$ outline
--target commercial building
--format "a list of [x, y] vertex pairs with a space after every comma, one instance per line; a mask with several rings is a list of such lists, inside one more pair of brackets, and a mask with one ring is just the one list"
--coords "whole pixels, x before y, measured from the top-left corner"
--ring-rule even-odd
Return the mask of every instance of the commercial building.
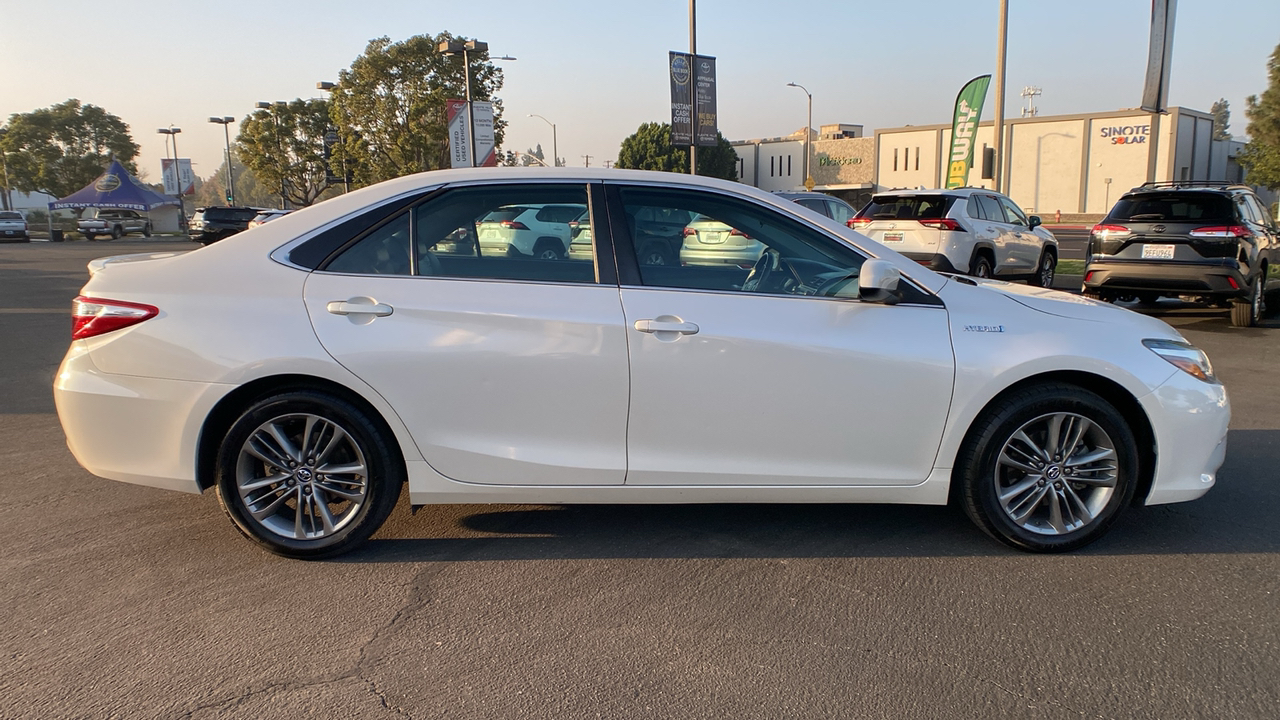
[[[1153, 115], [1137, 110], [1006, 119], [1003, 183], [1007, 194], [1031, 214], [1100, 217], [1123, 192], [1146, 181], [1149, 176], [1162, 181], [1182, 180], [1241, 182], [1244, 174], [1236, 159], [1244, 143], [1212, 140], [1213, 118], [1209, 113], [1174, 107], [1153, 124]], [[816, 190], [837, 195], [859, 208], [874, 190], [944, 186], [951, 131], [950, 124], [878, 129], [872, 138], [862, 137], [861, 126], [822, 126], [813, 144], [812, 173]], [[733, 143], [739, 157], [739, 180], [767, 190], [795, 190], [803, 187], [803, 134], [803, 130], [791, 136]], [[993, 122], [980, 123], [975, 136], [974, 163], [967, 182], [970, 186], [993, 187], [993, 182], [982, 178], [981, 158], [985, 148], [994, 145]], [[856, 135], [843, 135], [840, 128], [856, 128]]]

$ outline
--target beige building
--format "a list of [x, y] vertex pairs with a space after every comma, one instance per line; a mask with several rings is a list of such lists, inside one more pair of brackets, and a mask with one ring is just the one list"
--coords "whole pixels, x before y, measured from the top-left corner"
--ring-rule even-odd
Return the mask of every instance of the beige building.
[[[1003, 162], [1004, 191], [1023, 208], [1048, 219], [1060, 212], [1065, 215], [1103, 215], [1122, 193], [1154, 176], [1158, 180], [1204, 180], [1240, 182], [1244, 172], [1235, 159], [1244, 143], [1212, 140], [1212, 115], [1176, 106], [1157, 118], [1136, 110], [1006, 120], [1006, 152]], [[838, 196], [860, 208], [874, 191], [902, 188], [937, 188], [945, 184], [944, 154], [949, 151], [951, 124], [878, 129], [871, 138], [863, 137], [861, 125], [824, 125], [812, 140], [814, 189]], [[803, 190], [804, 130], [790, 136], [732, 143], [739, 156], [739, 180], [770, 191]], [[981, 178], [983, 150], [994, 145], [993, 122], [980, 123], [975, 135], [974, 162], [967, 181], [970, 186], [992, 187], [992, 181]]]

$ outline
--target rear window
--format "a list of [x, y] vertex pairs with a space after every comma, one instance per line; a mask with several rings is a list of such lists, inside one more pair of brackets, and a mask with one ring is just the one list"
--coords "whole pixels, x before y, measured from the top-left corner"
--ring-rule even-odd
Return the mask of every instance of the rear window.
[[492, 222], [497, 223], [513, 221], [531, 208], [519, 206], [498, 209], [487, 214], [480, 222]]
[[23, 220], [22, 216], [18, 212], [0, 211], [0, 220]]
[[248, 222], [254, 219], [258, 212], [257, 210], [251, 209], [228, 208], [222, 207], [215, 207], [213, 208], [206, 208], [203, 213], [203, 218], [207, 221], [229, 221]]
[[1231, 201], [1226, 196], [1210, 193], [1179, 192], [1158, 194], [1142, 194], [1121, 198], [1108, 215], [1108, 220], [1140, 222], [1193, 222], [1216, 221], [1228, 222], [1235, 220]]
[[872, 201], [859, 213], [859, 217], [868, 217], [872, 219], [932, 219], [944, 217], [956, 199], [952, 196], [938, 195], [881, 195], [873, 197]]

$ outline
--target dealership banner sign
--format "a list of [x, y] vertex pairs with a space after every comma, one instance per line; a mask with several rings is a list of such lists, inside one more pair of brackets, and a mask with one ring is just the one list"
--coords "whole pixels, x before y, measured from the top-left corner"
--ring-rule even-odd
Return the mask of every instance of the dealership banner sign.
[[491, 102], [473, 101], [472, 106], [473, 126], [472, 131], [474, 135], [476, 166], [481, 167], [493, 167], [497, 165], [495, 150], [495, 140], [493, 106]]
[[948, 154], [947, 189], [965, 186], [972, 163], [975, 136], [983, 105], [990, 81], [990, 75], [983, 75], [970, 80], [961, 90], [957, 97], [954, 110], [950, 150]]
[[675, 146], [715, 146], [718, 142], [718, 126], [716, 84], [716, 60], [712, 57], [671, 51], [669, 55], [669, 71], [671, 102], [671, 144]]
[[165, 158], [161, 159], [163, 188], [166, 195], [194, 195], [194, 177], [190, 159], [186, 158], [181, 159], [176, 162], [172, 159]]
[[447, 123], [450, 157], [450, 168], [472, 167], [471, 157], [470, 126], [468, 120], [467, 103], [463, 100], [446, 100]]

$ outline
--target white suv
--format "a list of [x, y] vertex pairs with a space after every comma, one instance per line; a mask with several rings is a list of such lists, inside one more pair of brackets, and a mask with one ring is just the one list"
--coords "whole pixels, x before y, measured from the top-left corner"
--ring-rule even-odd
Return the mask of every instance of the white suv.
[[571, 223], [581, 217], [586, 209], [584, 205], [571, 204], [559, 205], [552, 204], [540, 205], [531, 204], [504, 207], [490, 213], [477, 222], [477, 233], [481, 254], [487, 256], [535, 257], [541, 259], [563, 259], [568, 255], [571, 233]]
[[995, 191], [981, 188], [956, 188], [944, 190], [890, 191], [876, 194], [851, 222], [851, 227], [892, 249], [936, 271], [1006, 279], [1025, 279], [1034, 285], [1051, 287], [1059, 254], [1056, 238], [1042, 226], [1039, 216], [1028, 217], [1011, 199]]

